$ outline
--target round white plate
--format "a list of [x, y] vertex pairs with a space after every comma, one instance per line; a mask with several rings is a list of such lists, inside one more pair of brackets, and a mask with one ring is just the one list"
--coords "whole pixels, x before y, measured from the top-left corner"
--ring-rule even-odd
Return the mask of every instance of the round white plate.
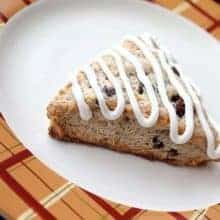
[[48, 122], [46, 116], [46, 106], [50, 100], [67, 81], [69, 74], [77, 65], [85, 63], [100, 51], [115, 44], [126, 34], [140, 34], [146, 31], [154, 34], [174, 53], [182, 65], [186, 73], [191, 76], [201, 89], [210, 110], [215, 118], [220, 122], [220, 103], [215, 95], [219, 93], [220, 71], [220, 50], [218, 42], [199, 28], [168, 11], [150, 3], [133, 0], [113, 0], [109, 1], [97, 0], [83, 0], [79, 1], [67, 0], [45, 0], [34, 4], [12, 18], [3, 31], [0, 38], [0, 109], [5, 115], [9, 124], [31, 152], [51, 168], [69, 180], [100, 196], [128, 205], [146, 209], [163, 210], [182, 210], [206, 207], [211, 204], [220, 202], [220, 165], [216, 163], [201, 168], [183, 168], [170, 166], [159, 162], [152, 162], [135, 156], [118, 153], [96, 147], [78, 144], [70, 144], [52, 140], [47, 133]]

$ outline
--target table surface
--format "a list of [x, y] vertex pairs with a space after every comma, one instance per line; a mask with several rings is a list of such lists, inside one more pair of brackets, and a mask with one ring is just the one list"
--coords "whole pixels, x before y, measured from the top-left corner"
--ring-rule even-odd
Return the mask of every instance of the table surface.
[[[126, 206], [106, 200], [86, 191], [79, 187], [69, 182], [48, 168], [29, 152], [16, 137], [7, 125], [6, 120], [0, 112], [0, 220], [2, 215], [8, 219], [125, 219], [134, 219], [139, 220], [143, 219], [150, 220], [199, 220], [203, 219], [212, 220], [220, 220], [220, 205], [216, 205], [207, 209], [184, 212], [158, 212], [147, 210], [142, 210]], [[209, 32], [218, 39], [220, 39], [220, 0], [150, 0], [156, 4], [159, 4], [167, 8], [188, 18]], [[33, 0], [0, 0], [0, 23], [3, 27], [6, 22], [18, 11], [34, 2]]]

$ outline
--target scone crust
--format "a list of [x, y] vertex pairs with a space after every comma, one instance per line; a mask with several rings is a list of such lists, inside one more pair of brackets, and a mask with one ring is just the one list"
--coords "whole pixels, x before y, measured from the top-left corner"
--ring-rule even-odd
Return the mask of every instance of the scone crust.
[[82, 140], [82, 138], [66, 136], [60, 127], [55, 124], [51, 124], [49, 128], [49, 135], [54, 138], [60, 140], [69, 142], [80, 143], [88, 144], [92, 146], [94, 145], [95, 147], [99, 146], [107, 149], [111, 149], [118, 152], [127, 153], [131, 153], [135, 155], [140, 156], [149, 160], [156, 161], [163, 161], [171, 165], [184, 166], [199, 166], [204, 165], [210, 160], [208, 159], [204, 160], [204, 158], [189, 159], [187, 160], [182, 161], [173, 159], [169, 159], [162, 153], [157, 153], [151, 152], [147, 150], [137, 151], [129, 149], [128, 145], [122, 144], [106, 144], [105, 142], [101, 141], [94, 140], [93, 142], [87, 142], [86, 140]]

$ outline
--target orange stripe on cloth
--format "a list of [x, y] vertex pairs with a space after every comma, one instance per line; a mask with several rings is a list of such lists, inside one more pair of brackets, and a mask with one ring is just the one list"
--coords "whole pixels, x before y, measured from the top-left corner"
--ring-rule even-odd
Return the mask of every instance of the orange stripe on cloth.
[[44, 219], [53, 220], [55, 219], [50, 212], [41, 205], [38, 201], [34, 199], [32, 195], [23, 188], [11, 175], [7, 173], [6, 169], [26, 159], [33, 155], [27, 150], [23, 150], [17, 154], [12, 156], [4, 161], [0, 163], [0, 176], [3, 181], [22, 199], [25, 203], [31, 207]]
[[[56, 194], [56, 190], [52, 190], [54, 189], [45, 181], [35, 172], [28, 166], [25, 164], [24, 165], [26, 168], [27, 169], [43, 184], [45, 185], [43, 186], [46, 186], [52, 193], [53, 194], [55, 195]], [[81, 219], [82, 219], [82, 216], [72, 207], [64, 200], [63, 201], [62, 196], [60, 200], [61, 200], [71, 211]]]
[[85, 190], [83, 191], [85, 192], [95, 201], [103, 208], [113, 217], [118, 220], [125, 220], [134, 218], [134, 216], [138, 214], [138, 213], [142, 211], [141, 209], [135, 208], [131, 208], [126, 212], [122, 215], [118, 212], [111, 206], [99, 197]]
[[134, 218], [137, 214], [141, 212], [143, 210], [136, 208], [131, 208], [126, 212], [124, 213], [123, 218], [126, 219], [130, 219]]
[[[52, 206], [57, 203], [57, 202], [61, 200], [61, 199], [64, 195], [69, 193], [75, 186], [75, 185], [69, 182], [66, 183], [39, 201], [44, 207], [48, 208]], [[25, 219], [31, 219], [35, 217], [36, 215], [36, 213], [30, 208], [20, 215], [18, 219], [22, 220]], [[83, 218], [81, 216], [77, 215], [76, 216], [83, 220]], [[74, 214], [76, 214], [75, 212]]]
[[168, 212], [168, 214], [169, 214], [177, 220], [187, 220], [184, 216], [177, 212]]
[[12, 176], [5, 171], [0, 173], [0, 176], [5, 183], [21, 198], [22, 198], [23, 201], [35, 211], [44, 219], [51, 220], [55, 220], [55, 217], [45, 208], [36, 200], [32, 197], [32, 195], [23, 188]]
[[211, 32], [215, 29], [220, 26], [220, 21], [219, 21], [215, 23], [206, 29], [208, 32]]
[[201, 8], [196, 4], [190, 0], [184, 0], [197, 10], [205, 16], [214, 22], [217, 22], [216, 18], [215, 18], [207, 12]]
[[27, 150], [24, 150], [12, 156], [8, 159], [7, 159], [0, 163], [0, 173], [4, 171], [8, 168], [25, 159], [33, 155]]
[[121, 214], [118, 212], [112, 207], [107, 203], [99, 197], [85, 190], [82, 190], [86, 193], [96, 202], [111, 215], [118, 220], [122, 220], [123, 219]]

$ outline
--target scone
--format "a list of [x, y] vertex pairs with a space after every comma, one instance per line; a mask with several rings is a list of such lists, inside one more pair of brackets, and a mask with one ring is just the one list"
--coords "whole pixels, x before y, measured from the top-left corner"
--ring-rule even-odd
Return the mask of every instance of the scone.
[[178, 64], [168, 51], [162, 47], [158, 40], [151, 36], [144, 34], [138, 37], [128, 36], [123, 39], [119, 46], [107, 51], [93, 59], [89, 64], [76, 70], [72, 77], [72, 81], [67, 84], [50, 103], [47, 108], [47, 113], [50, 120], [49, 134], [53, 137], [62, 140], [76, 142], [83, 142], [105, 147], [114, 150], [142, 156], [146, 158], [159, 160], [178, 165], [188, 165], [195, 166], [211, 160], [216, 160], [220, 157], [220, 153], [217, 149], [219, 142], [219, 133], [216, 126], [204, 109], [198, 89], [184, 76]]

